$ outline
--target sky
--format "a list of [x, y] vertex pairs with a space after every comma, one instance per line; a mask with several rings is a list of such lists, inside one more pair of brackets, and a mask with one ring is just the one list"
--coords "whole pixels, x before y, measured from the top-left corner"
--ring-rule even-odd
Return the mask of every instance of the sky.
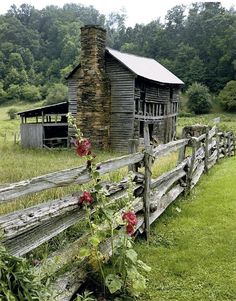
[[[107, 15], [108, 14], [113, 11], [119, 11], [124, 8], [127, 16], [126, 26], [133, 26], [137, 23], [142, 23], [146, 24], [150, 22], [159, 18], [163, 21], [167, 11], [176, 5], [182, 5], [180, 4], [188, 5], [194, 2], [205, 2], [207, 1], [187, 0], [0, 0], [0, 14], [6, 13], [10, 6], [14, 4], [19, 7], [23, 2], [29, 4], [33, 6], [37, 9], [41, 9], [49, 5], [56, 5], [61, 7], [66, 3], [73, 3], [82, 4], [87, 6], [91, 5], [95, 7], [99, 12]], [[228, 9], [234, 5], [235, 0], [221, 0], [222, 6]]]

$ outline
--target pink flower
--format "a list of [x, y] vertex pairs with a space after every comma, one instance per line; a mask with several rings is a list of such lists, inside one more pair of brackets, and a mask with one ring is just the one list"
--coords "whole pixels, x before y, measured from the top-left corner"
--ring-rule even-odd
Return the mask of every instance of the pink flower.
[[76, 140], [75, 142], [76, 150], [77, 154], [81, 157], [86, 156], [91, 154], [91, 144], [89, 140], [87, 139], [83, 139], [82, 141]]
[[133, 226], [137, 225], [137, 218], [134, 212], [129, 211], [124, 213], [123, 212], [122, 218], [123, 220], [129, 222], [127, 223]]
[[129, 223], [126, 227], [126, 231], [128, 235], [132, 235], [134, 232], [134, 226], [130, 224]]
[[81, 204], [85, 203], [90, 204], [93, 202], [93, 199], [90, 193], [86, 191], [80, 196], [79, 200], [79, 204]]
[[127, 222], [126, 229], [126, 231], [128, 235], [132, 235], [134, 233], [135, 225], [137, 225], [137, 218], [134, 212], [129, 211], [124, 213], [123, 212], [122, 219]]

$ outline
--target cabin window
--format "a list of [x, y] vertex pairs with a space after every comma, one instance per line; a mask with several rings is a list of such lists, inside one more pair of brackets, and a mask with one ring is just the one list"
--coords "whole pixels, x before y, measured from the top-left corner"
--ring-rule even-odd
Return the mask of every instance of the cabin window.
[[144, 138], [144, 121], [140, 121], [139, 126], [139, 136], [142, 138]]
[[174, 92], [173, 88], [170, 88], [170, 101], [173, 101], [173, 96]]
[[152, 124], [148, 124], [149, 132], [150, 141], [151, 141], [154, 139], [152, 138], [153, 136], [154, 125]]
[[141, 90], [140, 93], [140, 100], [145, 100], [146, 92], [145, 90]]

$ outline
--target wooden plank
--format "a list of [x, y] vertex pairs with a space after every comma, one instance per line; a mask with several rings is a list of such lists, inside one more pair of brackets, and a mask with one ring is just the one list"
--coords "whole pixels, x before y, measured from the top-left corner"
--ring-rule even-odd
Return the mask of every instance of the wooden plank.
[[157, 188], [164, 183], [164, 186], [166, 182], [176, 178], [177, 176], [177, 180], [181, 178], [182, 172], [182, 171], [186, 174], [184, 171], [185, 166], [188, 164], [189, 160], [190, 159], [185, 159], [184, 161], [180, 163], [177, 167], [172, 170], [167, 172], [163, 174], [159, 177], [158, 178], [151, 181], [151, 183], [150, 188], [153, 189]]
[[[176, 200], [179, 195], [184, 191], [184, 187], [178, 184], [179, 185], [174, 186], [169, 192], [160, 199], [159, 203], [159, 207], [157, 210], [150, 214], [150, 225], [161, 215], [174, 200]], [[140, 226], [139, 230], [140, 234], [144, 232], [144, 228]], [[142, 218], [139, 222], [139, 225], [142, 224]]]
[[205, 156], [204, 160], [205, 164], [205, 172], [208, 173], [208, 168], [209, 152], [209, 130], [207, 127], [206, 132], [206, 134], [204, 135], [206, 135], [204, 147], [205, 149]]
[[[56, 200], [19, 211], [0, 217], [0, 228], [4, 234], [3, 242], [4, 244], [12, 254], [20, 256], [27, 253], [71, 226], [85, 218], [85, 214], [83, 210], [80, 210], [78, 203], [78, 196], [69, 196], [62, 200]], [[117, 183], [113, 183], [109, 188], [107, 198], [108, 204], [128, 195], [127, 191], [128, 185], [128, 180], [127, 179]], [[136, 184], [134, 192], [134, 196], [138, 196], [143, 192], [142, 184]], [[95, 206], [92, 212], [97, 211]]]
[[[89, 172], [85, 166], [81, 166], [77, 168], [68, 169], [60, 171], [37, 177], [27, 180], [11, 184], [8, 186], [0, 189], [0, 203], [22, 196], [36, 192], [42, 191], [46, 189], [57, 187], [62, 187], [74, 183], [82, 184], [87, 182], [91, 180]], [[98, 168], [101, 175], [105, 174], [132, 164], [142, 161], [144, 157], [144, 153], [136, 153], [105, 161], [97, 164], [97, 168]]]
[[188, 144], [189, 140], [190, 139], [179, 139], [181, 140], [173, 141], [172, 141], [166, 144], [160, 145], [154, 149], [153, 150], [153, 156], [157, 158], [158, 157], [163, 156], [169, 154], [169, 153], [177, 150]]
[[204, 161], [200, 163], [197, 168], [194, 172], [191, 179], [190, 188], [191, 189], [196, 185], [199, 180], [201, 176], [204, 171], [205, 164]]
[[208, 134], [208, 138], [210, 139], [214, 137], [216, 135], [217, 131], [217, 130], [216, 126], [212, 126], [214, 127], [210, 130], [209, 130]]

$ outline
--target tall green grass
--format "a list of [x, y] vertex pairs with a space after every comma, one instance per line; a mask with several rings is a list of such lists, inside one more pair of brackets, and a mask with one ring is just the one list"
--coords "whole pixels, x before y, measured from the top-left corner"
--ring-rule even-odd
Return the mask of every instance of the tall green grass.
[[204, 175], [197, 186], [192, 192], [190, 196], [182, 198], [169, 207], [165, 213], [151, 226], [151, 237], [148, 245], [143, 241], [139, 241], [137, 247], [140, 257], [145, 258], [146, 263], [152, 267], [147, 293], [142, 300], [163, 301], [175, 300], [178, 301], [232, 301], [236, 300], [236, 254], [235, 250], [236, 242], [236, 225], [235, 221], [236, 217], [236, 187], [235, 183], [236, 177], [236, 157], [228, 159], [224, 159], [210, 171], [208, 176]]

